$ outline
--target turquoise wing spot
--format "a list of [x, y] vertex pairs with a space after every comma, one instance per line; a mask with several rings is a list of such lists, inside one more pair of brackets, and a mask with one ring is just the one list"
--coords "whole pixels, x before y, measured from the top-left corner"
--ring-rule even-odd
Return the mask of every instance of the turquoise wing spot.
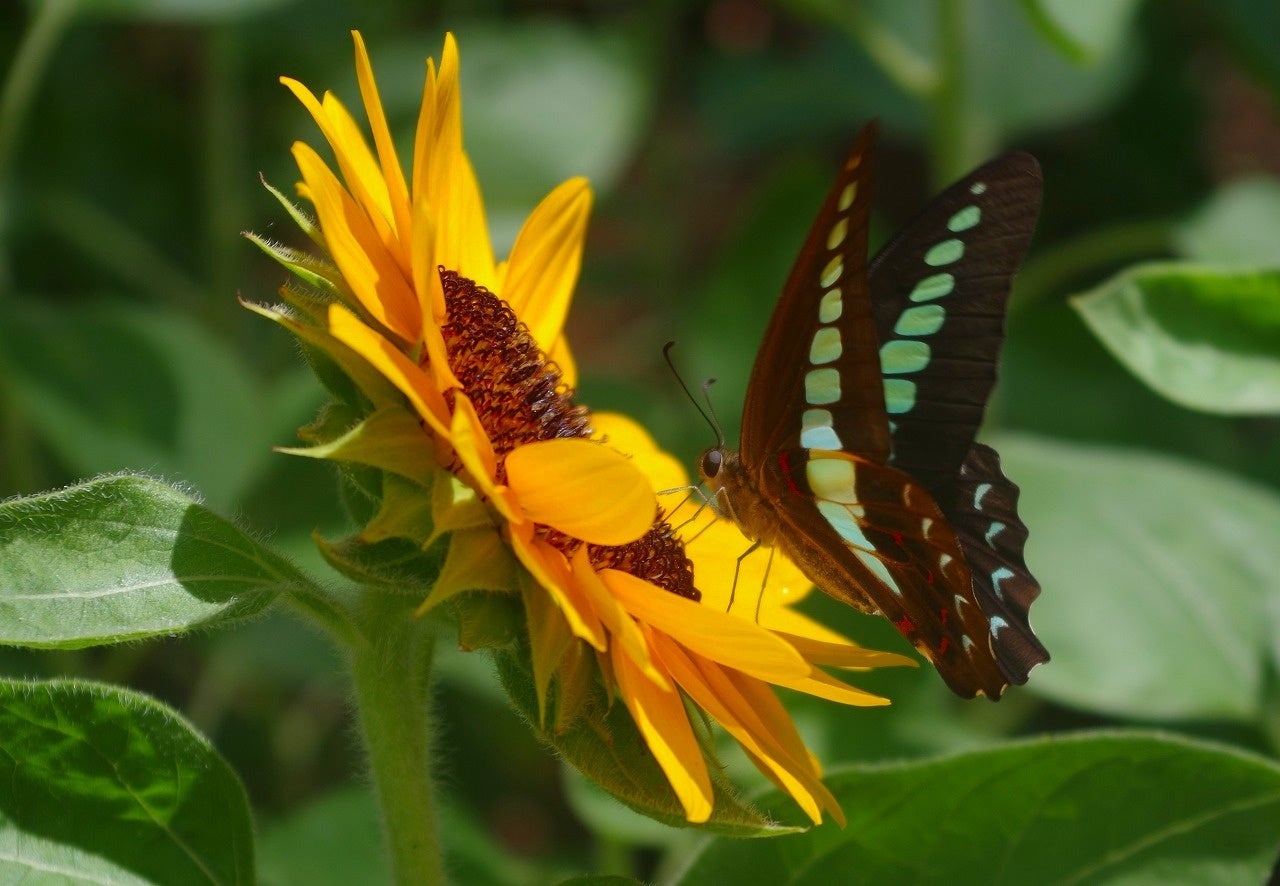
[[974, 647], [974, 641], [965, 633], [961, 638], [962, 646], [968, 654]]
[[846, 542], [867, 568], [873, 572], [879, 579], [897, 595], [901, 597], [901, 591], [881, 560], [870, 552], [874, 549], [855, 519], [845, 506], [832, 502], [819, 500], [816, 504], [821, 514], [842, 539]]
[[947, 224], [948, 230], [958, 233], [973, 228], [980, 222], [981, 210], [976, 204], [964, 208], [953, 215]]
[[981, 511], [983, 506], [982, 502], [984, 498], [993, 488], [991, 483], [981, 483], [975, 488], [974, 499], [974, 506], [975, 510]]
[[884, 388], [887, 412], [891, 414], [901, 414], [909, 411], [915, 406], [916, 390], [916, 384], [908, 379], [884, 379]]
[[806, 401], [812, 405], [826, 405], [838, 402], [841, 397], [840, 375], [835, 368], [823, 368], [808, 371], [805, 378]]
[[991, 525], [986, 532], [984, 536], [989, 546], [994, 548], [995, 544], [995, 537], [1006, 528], [1006, 524], [999, 521], [993, 521]]
[[833, 427], [833, 416], [829, 410], [821, 409], [808, 409], [803, 413], [802, 420], [801, 446], [811, 449], [842, 450], [842, 444]]
[[917, 303], [932, 301], [949, 295], [953, 291], [955, 284], [955, 277], [950, 273], [944, 272], [929, 276], [918, 282], [909, 295], [910, 300]]
[[847, 505], [857, 505], [855, 465], [846, 459], [826, 458], [811, 458], [806, 465], [806, 479], [813, 494], [820, 501], [829, 501]]
[[930, 346], [924, 342], [916, 340], [895, 340], [887, 343], [879, 349], [882, 374], [903, 374], [919, 372], [928, 365], [931, 355]]
[[992, 616], [989, 621], [991, 634], [994, 637], [998, 635], [999, 630], [1007, 628], [1008, 624], [1004, 619], [998, 616]]
[[951, 238], [941, 242], [928, 250], [924, 257], [925, 263], [933, 267], [938, 267], [954, 263], [962, 258], [964, 251], [964, 244], [959, 238]]
[[819, 318], [822, 323], [832, 323], [839, 319], [842, 313], [842, 292], [838, 289], [831, 289], [823, 295], [819, 305]]
[[993, 572], [991, 578], [993, 588], [997, 596], [1004, 601], [1004, 594], [1000, 583], [1004, 580], [1015, 578], [1014, 574], [1009, 568], [1002, 566]]
[[982, 182], [975, 182], [970, 188], [970, 193], [976, 196], [984, 194], [987, 189], [987, 185]]
[[818, 365], [834, 362], [840, 357], [842, 350], [841, 338], [839, 328], [829, 326], [818, 329], [813, 338], [810, 350], [810, 363]]
[[942, 326], [945, 319], [945, 311], [939, 304], [928, 304], [909, 308], [901, 314], [893, 329], [896, 335], [919, 337], [936, 333]]

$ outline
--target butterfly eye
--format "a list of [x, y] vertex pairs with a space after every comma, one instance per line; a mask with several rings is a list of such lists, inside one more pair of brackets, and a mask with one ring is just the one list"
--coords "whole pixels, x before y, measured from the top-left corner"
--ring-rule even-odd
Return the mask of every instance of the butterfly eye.
[[699, 467], [700, 471], [704, 478], [711, 479], [715, 478], [719, 472], [723, 461], [722, 454], [719, 449], [713, 449], [706, 450], [701, 459]]

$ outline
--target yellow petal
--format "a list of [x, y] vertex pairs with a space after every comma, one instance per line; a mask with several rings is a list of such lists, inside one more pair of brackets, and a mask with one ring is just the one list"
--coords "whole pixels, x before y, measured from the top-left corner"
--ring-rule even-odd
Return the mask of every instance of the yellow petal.
[[359, 31], [351, 31], [356, 51], [356, 70], [361, 94], [373, 135], [381, 170], [399, 240], [403, 244], [409, 241], [411, 230], [410, 203], [406, 182], [389, 129], [364, 41]]
[[656, 501], [647, 481], [628, 459], [613, 450], [589, 440], [568, 438], [540, 441], [519, 446], [506, 456], [507, 484], [517, 496], [529, 520], [553, 527], [575, 538], [601, 545], [622, 545], [642, 537], [653, 524], [657, 511]]
[[789, 675], [768, 680], [774, 684], [835, 702], [852, 706], [883, 706], [891, 704], [890, 700], [850, 685], [831, 676], [817, 667], [813, 667], [805, 678], [796, 678]]
[[679, 460], [661, 450], [645, 428], [621, 413], [597, 412], [591, 418], [596, 437], [612, 448], [631, 457], [633, 462], [648, 478], [655, 492], [686, 486], [688, 482], [687, 474]]
[[669, 635], [697, 654], [773, 682], [785, 677], [798, 680], [807, 677], [811, 667], [792, 647], [750, 621], [670, 593], [654, 593], [654, 586], [627, 573], [615, 570], [604, 570], [600, 573], [606, 585], [637, 620]]
[[644, 676], [619, 645], [612, 647], [611, 660], [621, 695], [654, 757], [666, 775], [690, 822], [703, 822], [709, 819], [713, 806], [712, 787], [701, 750], [688, 720], [680, 694], [673, 690], [664, 692]]
[[842, 638], [837, 643], [808, 636], [797, 635], [773, 629], [775, 634], [789, 643], [803, 656], [813, 664], [851, 669], [862, 669], [900, 666], [919, 667], [915, 659], [896, 653], [867, 649]]
[[508, 524], [511, 547], [527, 570], [559, 606], [574, 634], [602, 652], [608, 648], [606, 634], [586, 595], [574, 580], [563, 555], [536, 537], [532, 523]]
[[548, 353], [560, 335], [580, 269], [583, 242], [592, 200], [589, 185], [584, 178], [574, 178], [562, 183], [546, 196], [526, 220], [512, 248], [501, 294], [528, 326], [541, 350]]
[[347, 309], [335, 304], [329, 308], [329, 332], [333, 337], [353, 350], [371, 364], [406, 396], [416, 411], [441, 438], [448, 439], [449, 414], [442, 395], [430, 382], [425, 373], [390, 342], [364, 324]]
[[370, 224], [368, 216], [359, 208], [315, 152], [303, 143], [295, 143], [293, 152], [310, 192], [329, 252], [344, 278], [364, 309], [380, 323], [406, 342], [415, 342], [420, 334], [421, 314], [418, 301], [393, 258], [387, 251]]
[[[801, 755], [798, 760], [741, 697], [741, 693], [719, 673], [719, 687], [713, 685], [688, 656], [674, 641], [658, 632], [652, 632], [656, 652], [665, 667], [697, 706], [714, 719], [750, 753], [760, 769], [774, 778], [781, 788], [791, 795], [815, 824], [821, 823], [821, 809], [817, 796], [829, 794], [808, 762], [808, 757], [801, 745]], [[789, 732], [794, 734], [795, 730], [788, 719]]]
[[[648, 646], [639, 627], [607, 589], [590, 563], [586, 545], [581, 545], [570, 560], [573, 575], [591, 603], [592, 607], [611, 634], [611, 643], [620, 644], [622, 648], [644, 675], [662, 689], [669, 690], [671, 685], [654, 665], [649, 653]], [[664, 593], [661, 589], [654, 587], [654, 593]]]
[[561, 374], [562, 381], [568, 388], [573, 389], [577, 387], [578, 379], [577, 367], [565, 336], [561, 335], [552, 346], [548, 354], [550, 361], [556, 364]]
[[[760, 608], [762, 625], [773, 626], [764, 616], [767, 606], [779, 597], [785, 598], [813, 584], [779, 549], [760, 548], [738, 562], [752, 545], [731, 520], [716, 518], [709, 508], [704, 507], [701, 516], [682, 530], [682, 536], [687, 539], [697, 538], [687, 544], [687, 554], [694, 563], [694, 573], [705, 605], [723, 609], [728, 606], [737, 568], [737, 581], [734, 611], [754, 620], [757, 604]], [[677, 526], [704, 504], [696, 494], [669, 518]], [[767, 571], [768, 585], [763, 584]]]

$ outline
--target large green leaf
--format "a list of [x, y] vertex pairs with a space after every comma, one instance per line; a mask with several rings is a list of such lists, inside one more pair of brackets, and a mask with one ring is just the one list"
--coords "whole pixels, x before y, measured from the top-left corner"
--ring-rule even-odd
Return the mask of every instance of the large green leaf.
[[1235, 180], [1224, 186], [1174, 233], [1179, 252], [1192, 261], [1235, 266], [1275, 267], [1280, 261], [1280, 179], [1259, 176]]
[[254, 851], [248, 802], [237, 777], [218, 753], [177, 714], [146, 696], [111, 686], [70, 681], [35, 682], [0, 680], [0, 753], [6, 769], [0, 792], [0, 879], [13, 883], [188, 883], [249, 884], [254, 882]]
[[0, 643], [26, 646], [71, 648], [152, 636], [162, 636], [257, 613], [280, 591], [315, 592], [308, 580], [291, 565], [188, 496], [164, 484], [146, 477], [120, 476], [96, 480], [63, 490], [9, 501], [0, 506]]
[[1211, 268], [1172, 263], [1138, 265], [1110, 279], [1095, 290], [1076, 297], [1071, 301], [1095, 334], [1130, 371], [1164, 397], [1188, 408], [1223, 414], [1280, 413], [1280, 270], [1256, 271]]
[[1053, 660], [1033, 671], [1027, 689], [1073, 706], [1134, 718], [1254, 718], [1260, 715], [1264, 663], [1268, 654], [1267, 599], [1280, 596], [1280, 499], [1223, 473], [1162, 456], [1027, 438], [1002, 438], [998, 445], [1005, 471], [1022, 489], [1019, 511], [1030, 531], [1026, 560], [1044, 588], [1030, 615]]
[[[1270, 761], [1217, 746], [1149, 734], [1097, 734], [1042, 739], [920, 763], [851, 769], [830, 775], [826, 780], [850, 819], [844, 830], [829, 824], [801, 835], [758, 841], [707, 841], [675, 881], [681, 884], [746, 883], [830, 884], [933, 883], [963, 884], [1170, 883], [1230, 884], [1265, 882], [1280, 846], [1280, 768]], [[784, 798], [774, 791], [760, 803], [784, 822], [795, 817]]]

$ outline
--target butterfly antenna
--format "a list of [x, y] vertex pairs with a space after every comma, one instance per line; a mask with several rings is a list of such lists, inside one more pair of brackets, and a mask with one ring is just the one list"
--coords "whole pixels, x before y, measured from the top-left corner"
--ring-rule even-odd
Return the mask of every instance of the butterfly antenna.
[[703, 396], [710, 414], [710, 419], [717, 436], [719, 447], [725, 446], [725, 436], [712, 402], [709, 395], [709, 388], [718, 380], [714, 378], [708, 378], [701, 386]]
[[715, 415], [713, 410], [710, 415], [701, 407], [676, 368], [670, 355], [670, 351], [675, 345], [675, 340], [667, 342], [663, 348], [663, 356], [669, 368], [687, 397], [717, 436], [718, 445], [723, 446], [724, 442], [724, 435], [717, 421], [712, 419], [711, 415]]

